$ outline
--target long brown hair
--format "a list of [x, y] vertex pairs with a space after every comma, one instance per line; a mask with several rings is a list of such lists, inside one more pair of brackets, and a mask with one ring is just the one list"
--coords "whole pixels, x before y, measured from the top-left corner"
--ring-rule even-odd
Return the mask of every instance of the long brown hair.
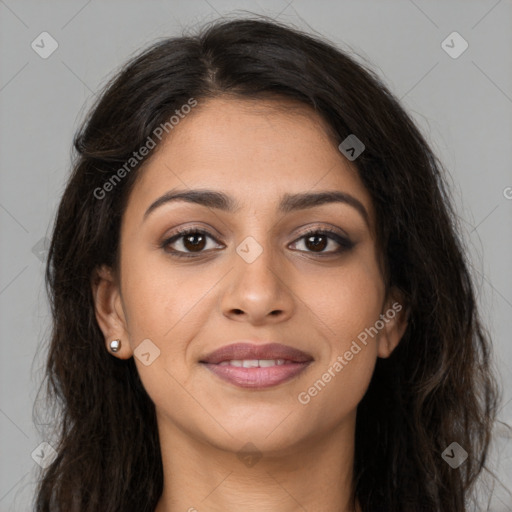
[[[358, 408], [354, 471], [356, 495], [364, 511], [462, 512], [475, 480], [484, 467], [497, 405], [497, 387], [491, 370], [489, 338], [479, 319], [471, 276], [442, 165], [407, 113], [372, 70], [323, 39], [266, 19], [248, 19], [214, 22], [198, 34], [160, 40], [129, 61], [107, 85], [74, 138], [76, 158], [56, 215], [46, 269], [46, 281], [53, 320], [46, 371], [47, 406], [53, 411], [56, 458], [41, 476], [36, 497], [37, 512], [153, 511], [162, 492], [163, 472], [154, 405], [140, 382], [133, 358], [123, 361], [108, 354], [95, 316], [91, 285], [92, 270], [103, 264], [118, 268], [120, 220], [142, 160], [100, 200], [96, 193], [132, 156], [158, 127], [192, 97], [198, 100], [227, 94], [255, 99], [267, 96], [292, 98], [316, 109], [340, 142], [352, 133], [365, 144], [365, 150], [354, 163], [375, 205], [379, 241], [390, 286], [398, 287], [406, 298], [410, 320], [405, 335], [390, 358], [378, 360], [370, 386]], [[468, 453], [468, 459], [455, 470], [440, 455], [454, 441]]]

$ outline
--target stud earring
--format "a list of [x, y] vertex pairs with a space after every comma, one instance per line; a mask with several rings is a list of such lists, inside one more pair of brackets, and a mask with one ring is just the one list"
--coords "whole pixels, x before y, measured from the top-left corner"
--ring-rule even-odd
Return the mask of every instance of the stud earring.
[[118, 352], [120, 348], [121, 344], [121, 341], [118, 339], [114, 340], [113, 339], [110, 343], [110, 350], [113, 352]]

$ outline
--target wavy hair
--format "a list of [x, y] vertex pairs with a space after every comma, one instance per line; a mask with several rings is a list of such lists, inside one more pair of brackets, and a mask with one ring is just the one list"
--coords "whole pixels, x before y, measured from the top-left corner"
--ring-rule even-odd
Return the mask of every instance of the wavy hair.
[[[141, 383], [133, 359], [121, 360], [108, 354], [96, 317], [91, 285], [94, 269], [104, 264], [118, 269], [120, 224], [128, 197], [145, 157], [100, 201], [94, 193], [122, 167], [155, 130], [192, 97], [198, 100], [223, 96], [251, 99], [293, 99], [312, 108], [325, 120], [337, 145], [352, 133], [364, 143], [365, 150], [354, 163], [375, 207], [378, 235], [388, 288], [395, 285], [406, 297], [409, 324], [401, 342], [388, 359], [378, 359], [369, 387], [357, 410], [353, 488], [364, 512], [464, 512], [477, 478], [485, 466], [498, 399], [498, 390], [492, 368], [490, 339], [479, 318], [469, 265], [442, 165], [408, 114], [371, 68], [320, 37], [264, 18], [249, 18], [212, 22], [193, 34], [159, 40], [130, 59], [106, 85], [75, 136], [73, 168], [57, 210], [46, 267], [46, 289], [51, 305], [52, 325], [44, 376], [47, 410], [51, 410], [57, 456], [40, 477], [35, 499], [37, 512], [109, 512], [133, 510], [153, 512], [163, 490], [163, 471], [154, 405]], [[440, 455], [454, 440], [470, 454], [456, 471]]]

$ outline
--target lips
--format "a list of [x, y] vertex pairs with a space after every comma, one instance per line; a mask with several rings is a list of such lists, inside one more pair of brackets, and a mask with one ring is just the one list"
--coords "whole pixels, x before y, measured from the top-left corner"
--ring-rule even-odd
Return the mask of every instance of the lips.
[[271, 343], [263, 345], [240, 342], [222, 347], [202, 358], [199, 362], [221, 379], [241, 388], [265, 388], [277, 385], [293, 378], [305, 370], [314, 359], [311, 355], [298, 349], [277, 343]]
[[257, 345], [250, 343], [236, 343], [219, 348], [208, 355], [199, 362], [213, 364], [218, 364], [224, 361], [241, 360], [277, 360], [282, 359], [289, 362], [298, 363], [308, 362], [313, 360], [312, 356], [298, 349], [278, 343], [271, 343], [263, 345]]

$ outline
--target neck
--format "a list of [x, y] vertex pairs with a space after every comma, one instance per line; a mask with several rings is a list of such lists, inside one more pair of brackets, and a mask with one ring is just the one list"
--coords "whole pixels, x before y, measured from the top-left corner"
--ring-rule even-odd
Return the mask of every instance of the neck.
[[176, 428], [159, 422], [160, 437], [164, 475], [164, 490], [155, 512], [232, 512], [242, 510], [265, 512], [292, 512], [308, 510], [321, 510], [325, 512], [359, 512], [359, 506], [354, 507], [353, 492], [353, 474], [355, 417], [329, 435], [323, 434], [314, 439], [302, 440], [299, 446], [289, 446], [283, 449], [262, 452], [252, 459], [248, 457], [243, 460], [238, 456], [238, 450], [226, 451], [196, 439]]

